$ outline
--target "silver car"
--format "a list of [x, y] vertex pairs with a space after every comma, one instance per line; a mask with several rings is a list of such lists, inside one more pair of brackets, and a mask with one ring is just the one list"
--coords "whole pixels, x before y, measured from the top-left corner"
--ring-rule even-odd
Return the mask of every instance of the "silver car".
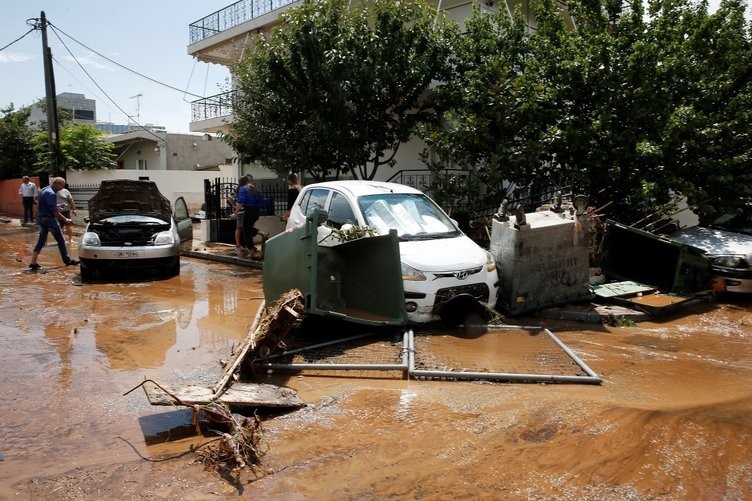
[[696, 226], [679, 230], [668, 235], [672, 240], [701, 249], [711, 260], [713, 280], [713, 289], [717, 292], [728, 292], [752, 294], [752, 225], [748, 213], [723, 216], [708, 227]]
[[161, 194], [154, 181], [130, 180], [107, 180], [101, 182], [99, 190], [88, 202], [89, 215], [86, 227], [79, 244], [80, 273], [82, 281], [97, 279], [106, 273], [136, 270], [145, 270], [168, 276], [179, 274], [181, 249], [192, 244], [192, 224], [186, 203], [182, 197], [177, 199], [173, 210], [169, 200]]

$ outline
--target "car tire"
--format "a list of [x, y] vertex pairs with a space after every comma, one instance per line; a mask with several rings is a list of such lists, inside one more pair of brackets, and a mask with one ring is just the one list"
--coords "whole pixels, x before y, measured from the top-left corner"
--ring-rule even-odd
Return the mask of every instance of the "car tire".
[[95, 270], [90, 267], [86, 266], [80, 265], [80, 273], [82, 282], [92, 282], [96, 274]]
[[176, 257], [174, 261], [168, 268], [168, 276], [172, 277], [174, 276], [178, 276], [180, 272], [180, 258]]

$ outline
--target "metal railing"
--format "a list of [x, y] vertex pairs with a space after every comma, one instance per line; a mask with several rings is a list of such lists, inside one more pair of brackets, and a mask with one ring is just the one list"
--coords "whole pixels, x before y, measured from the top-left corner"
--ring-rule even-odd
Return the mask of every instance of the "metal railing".
[[99, 188], [99, 182], [94, 184], [70, 184], [68, 188], [75, 202], [77, 210], [88, 210], [88, 202], [97, 192]]
[[240, 0], [201, 19], [189, 24], [189, 44], [193, 44], [203, 40], [253, 19], [294, 3], [299, 0]]
[[204, 98], [191, 102], [191, 122], [196, 122], [209, 119], [230, 116], [232, 115], [232, 102], [234, 97], [235, 91], [227, 92]]

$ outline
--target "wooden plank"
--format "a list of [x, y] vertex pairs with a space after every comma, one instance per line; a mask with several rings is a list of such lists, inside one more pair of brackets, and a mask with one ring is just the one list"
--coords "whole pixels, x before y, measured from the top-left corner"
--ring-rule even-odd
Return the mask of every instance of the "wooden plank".
[[[299, 408], [307, 405], [294, 389], [268, 384], [235, 382], [218, 397], [216, 397], [211, 387], [198, 385], [186, 385], [176, 389], [165, 388], [186, 404], [195, 404], [204, 405], [216, 400], [231, 406]], [[148, 399], [151, 405], [172, 405], [176, 403], [169, 395], [157, 387], [153, 386], [148, 390], [145, 384], [144, 388]]]
[[259, 327], [261, 317], [265, 308], [265, 301], [262, 301], [253, 320], [251, 327], [239, 350], [225, 368], [219, 382], [213, 387], [213, 394], [221, 394], [230, 382], [230, 380], [244, 359], [253, 344], [254, 333]]

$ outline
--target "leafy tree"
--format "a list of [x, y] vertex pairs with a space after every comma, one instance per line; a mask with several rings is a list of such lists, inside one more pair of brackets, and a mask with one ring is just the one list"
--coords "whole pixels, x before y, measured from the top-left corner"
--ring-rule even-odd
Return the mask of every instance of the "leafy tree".
[[458, 41], [452, 85], [441, 94], [442, 127], [424, 128], [426, 140], [432, 149], [434, 166], [457, 165], [474, 171], [491, 189], [491, 194], [503, 194], [502, 179], [527, 188], [550, 184], [571, 184], [601, 202], [627, 202], [633, 218], [661, 207], [677, 191], [687, 196], [703, 217], [738, 207], [750, 198], [751, 87], [750, 27], [744, 20], [745, 3], [741, 0], [724, 0], [716, 14], [708, 14], [706, 3], [695, 4], [687, 0], [654, 0], [646, 17], [640, 1], [576, 0], [568, 4], [577, 29], [568, 29], [561, 20], [558, 2], [545, 0], [535, 4], [536, 30], [527, 34], [522, 21], [477, 14], [467, 23], [467, 35]]
[[15, 110], [12, 104], [0, 110], [0, 179], [9, 179], [18, 178], [32, 173], [32, 167], [36, 159], [32, 143], [33, 131], [26, 125], [30, 114], [30, 109]]
[[[545, 166], [552, 161], [547, 147], [558, 112], [556, 82], [546, 71], [556, 56], [540, 34], [530, 34], [525, 19], [518, 13], [511, 20], [503, 10], [493, 16], [483, 13], [475, 6], [463, 36], [455, 39], [451, 85], [435, 90], [435, 105], [442, 113], [443, 121], [439, 124], [428, 124], [421, 129], [421, 135], [431, 150], [424, 151], [423, 158], [434, 171], [438, 183], [450, 185], [441, 170], [453, 166], [471, 170], [486, 189], [484, 194], [472, 180], [467, 182], [470, 206], [495, 203], [508, 194], [510, 186], [527, 186], [553, 173]], [[549, 24], [561, 23], [559, 16], [550, 16]], [[567, 36], [563, 23], [556, 33]], [[554, 2], [544, 2], [549, 9], [554, 9]], [[539, 53], [547, 53], [543, 60]]]
[[663, 188], [672, 187], [685, 193], [703, 220], [712, 220], [720, 213], [739, 209], [752, 199], [752, 81], [752, 33], [744, 15], [746, 4], [737, 0], [723, 0], [715, 14], [708, 14], [705, 6], [677, 5], [668, 2], [652, 5], [661, 14], [650, 33], [657, 41], [665, 31], [671, 34], [671, 46], [660, 45], [661, 69], [673, 81], [675, 94], [669, 96], [673, 105], [660, 125], [660, 146]]
[[424, 97], [432, 81], [440, 78], [449, 54], [446, 38], [450, 25], [437, 16], [434, 9], [419, 2], [365, 1], [351, 8], [345, 0], [307, 1], [283, 15], [282, 28], [275, 30], [269, 39], [258, 37], [254, 50], [233, 67], [238, 89], [233, 105], [235, 119], [227, 139], [246, 161], [257, 161], [280, 171], [295, 170], [306, 171], [318, 181], [347, 172], [355, 177], [372, 179], [380, 166], [392, 166], [400, 144], [408, 140], [416, 125], [434, 119], [434, 114]]
[[[93, 170], [113, 167], [115, 163], [114, 145], [106, 140], [106, 133], [91, 125], [85, 124], [68, 124], [60, 127], [61, 170]], [[38, 172], [47, 172], [50, 165], [46, 131], [37, 133], [34, 137], [34, 146], [37, 153], [37, 160], [36, 164]]]

